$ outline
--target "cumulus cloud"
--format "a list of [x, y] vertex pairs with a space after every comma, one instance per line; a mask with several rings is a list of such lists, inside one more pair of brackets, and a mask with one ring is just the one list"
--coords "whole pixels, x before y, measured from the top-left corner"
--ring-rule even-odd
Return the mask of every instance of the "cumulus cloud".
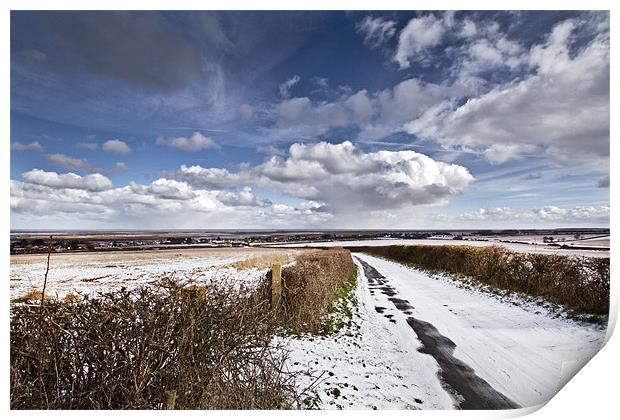
[[411, 19], [399, 34], [398, 46], [395, 54], [394, 59], [399, 65], [401, 69], [408, 68], [412, 62], [422, 57], [422, 53], [429, 48], [436, 46], [441, 42], [449, 26], [451, 20], [442, 18], [431, 14]]
[[333, 219], [335, 215], [317, 210], [320, 207], [313, 207], [312, 205], [308, 205], [309, 202], [303, 202], [300, 206], [296, 207], [284, 204], [273, 204], [265, 210], [259, 212], [258, 215], [259, 219], [270, 220], [273, 224], [289, 227], [291, 226], [291, 221], [295, 221], [296, 224], [299, 219], [311, 225], [321, 225]]
[[561, 208], [553, 206], [547, 206], [533, 210], [534, 214], [543, 220], [562, 221], [609, 221], [610, 211], [609, 206], [579, 206], [571, 208]]
[[238, 192], [232, 191], [222, 191], [217, 194], [217, 199], [226, 205], [233, 206], [239, 206], [258, 207], [272, 204], [270, 200], [266, 199], [262, 199], [254, 195], [251, 187], [245, 186], [242, 190]]
[[92, 174], [85, 176], [81, 176], [73, 173], [59, 174], [55, 172], [48, 172], [38, 169], [33, 169], [22, 174], [22, 178], [26, 182], [33, 184], [46, 186], [54, 188], [66, 188], [79, 189], [91, 191], [104, 191], [112, 188], [112, 182], [106, 177], [100, 174]]
[[[437, 143], [444, 150], [479, 154], [496, 166], [525, 157], [544, 157], [564, 165], [582, 162], [596, 166], [607, 162], [609, 155], [609, 33], [603, 19], [571, 19], [558, 23], [542, 41], [527, 48], [503, 32], [497, 23], [490, 21], [473, 22], [467, 19], [460, 20], [449, 14], [429, 14], [413, 18], [400, 34], [400, 46], [395, 55], [404, 67], [428, 55], [429, 49], [455, 39], [460, 41], [450, 49], [450, 77], [442, 83], [428, 83], [416, 78], [407, 79], [390, 88], [372, 92], [365, 89], [343, 92], [332, 101], [320, 101], [305, 97], [286, 98], [275, 104], [271, 113], [273, 124], [260, 130], [277, 138], [321, 136], [337, 128], [354, 129], [358, 140], [379, 140], [394, 133], [403, 132]], [[488, 74], [501, 74], [504, 82], [491, 81]]]
[[463, 38], [470, 38], [475, 36], [478, 34], [478, 30], [477, 26], [475, 22], [469, 19], [465, 19], [463, 22], [462, 26], [459, 33], [459, 36]]
[[164, 176], [186, 182], [194, 186], [201, 188], [226, 189], [233, 188], [246, 182], [243, 174], [229, 172], [226, 168], [204, 168], [198, 165], [189, 166], [183, 165], [176, 171], [170, 171], [164, 172]]
[[295, 75], [278, 86], [281, 97], [285, 98], [289, 98], [290, 96], [290, 90], [302, 79], [297, 75]]
[[479, 39], [468, 46], [467, 56], [462, 66], [462, 71], [472, 74], [477, 74], [483, 71], [504, 67], [515, 68], [521, 65], [525, 64], [526, 57], [524, 53], [524, 48], [518, 43], [510, 40], [504, 36], [493, 39], [483, 38]]
[[311, 78], [312, 82], [316, 85], [317, 89], [316, 91], [327, 91], [329, 88], [329, 82], [328, 78], [324, 77], [317, 77], [319, 76]]
[[130, 182], [129, 186], [134, 193], [145, 195], [146, 194], [150, 194], [164, 199], [187, 200], [194, 198], [196, 195], [192, 189], [187, 183], [174, 180], [170, 180], [163, 178], [161, 178], [151, 183], [149, 186], [140, 185], [134, 182]]
[[297, 97], [283, 100], [275, 106], [276, 123], [274, 128], [280, 135], [289, 135], [310, 136], [322, 134], [332, 128], [339, 127], [360, 126], [359, 139], [378, 138], [403, 130], [403, 124], [420, 117], [430, 107], [447, 100], [452, 101], [472, 92], [472, 88], [457, 82], [451, 85], [442, 85], [424, 82], [414, 77], [403, 81], [390, 88], [371, 93], [364, 89], [344, 95], [331, 102], [315, 102], [307, 97]]
[[481, 208], [475, 211], [470, 212], [466, 212], [455, 217], [457, 220], [466, 221], [495, 220], [500, 220], [502, 221], [529, 218], [528, 213], [520, 212], [508, 207], [498, 207], [494, 208]]
[[378, 48], [382, 46], [394, 36], [396, 32], [396, 22], [382, 17], [378, 17], [366, 16], [365, 18], [356, 24], [356, 31], [364, 37], [364, 43], [372, 49]]
[[116, 169], [120, 171], [125, 171], [129, 169], [128, 165], [123, 162], [116, 162], [115, 166], [115, 170]]
[[168, 139], [161, 137], [156, 140], [156, 144], [171, 147], [188, 152], [194, 152], [206, 149], [212, 149], [218, 147], [217, 143], [211, 138], [205, 136], [199, 132], [195, 132], [189, 137], [179, 137]]
[[66, 169], [75, 170], [79, 170], [85, 172], [99, 172], [100, 170], [94, 167], [85, 159], [73, 158], [63, 154], [50, 154], [45, 156], [47, 161], [50, 165]]
[[158, 227], [193, 228], [197, 225], [216, 225], [222, 227], [237, 228], [241, 226], [262, 226], [267, 227], [290, 225], [291, 217], [295, 217], [295, 224], [301, 226], [328, 219], [330, 215], [315, 209], [314, 205], [303, 202], [287, 211], [289, 206], [256, 196], [250, 187], [245, 187], [238, 191], [229, 191], [195, 188], [184, 182], [163, 178], [146, 185], [133, 182], [126, 186], [113, 188], [111, 184], [103, 182], [104, 177], [95, 175], [83, 177], [73, 174], [62, 174], [48, 173], [36, 169], [24, 174], [23, 182], [11, 180], [11, 204], [12, 220], [34, 226], [82, 226], [91, 228], [95, 226], [120, 227]]
[[11, 143], [11, 150], [22, 151], [43, 151], [43, 146], [37, 141], [35, 141], [28, 144], [24, 144], [19, 142], [15, 142]]
[[473, 180], [472, 175], [462, 166], [435, 161], [427, 156], [413, 151], [380, 151], [366, 154], [348, 141], [338, 144], [323, 142], [309, 145], [298, 143], [291, 145], [286, 157], [274, 155], [261, 164], [253, 167], [247, 166], [234, 173], [223, 169], [182, 166], [176, 173], [168, 174], [177, 179], [199, 186], [229, 186], [245, 184], [283, 192], [292, 197], [324, 203], [332, 212], [341, 213], [357, 210], [395, 208], [438, 203], [462, 192]]
[[508, 161], [520, 158], [526, 153], [533, 153], [537, 151], [537, 147], [530, 145], [506, 144], [494, 144], [485, 150], [484, 153], [485, 158], [493, 165], [498, 165]]
[[609, 156], [609, 33], [600, 33], [588, 44], [571, 54], [571, 34], [578, 23], [568, 20], [557, 25], [543, 44], [533, 46], [529, 52], [527, 62], [533, 72], [521, 80], [499, 85], [459, 106], [452, 102], [430, 115], [423, 115], [423, 120], [414, 120], [404, 125], [406, 131], [421, 137], [435, 139], [445, 147], [463, 147], [482, 151], [490, 162], [498, 164], [534, 152], [541, 156], [547, 156], [559, 162], [588, 161], [595, 164], [606, 161]]
[[102, 148], [103, 151], [120, 155], [125, 155], [130, 153], [131, 149], [126, 143], [120, 140], [116, 139], [112, 139], [107, 141], [103, 143]]
[[610, 209], [608, 205], [601, 206], [578, 206], [566, 208], [554, 206], [545, 206], [538, 208], [524, 210], [507, 207], [485, 208], [452, 216], [441, 214], [435, 215], [434, 219], [443, 221], [452, 220], [467, 222], [490, 222], [497, 221], [501, 222], [530, 223], [540, 224], [542, 222], [575, 223], [609, 223]]

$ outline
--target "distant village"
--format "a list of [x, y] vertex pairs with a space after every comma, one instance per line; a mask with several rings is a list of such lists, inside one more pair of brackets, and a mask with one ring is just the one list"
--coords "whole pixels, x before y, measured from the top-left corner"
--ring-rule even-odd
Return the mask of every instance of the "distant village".
[[520, 237], [533, 235], [542, 236], [544, 244], [562, 246], [561, 242], [568, 237], [576, 239], [586, 235], [609, 235], [609, 229], [558, 229], [556, 230], [515, 230], [439, 231], [310, 231], [212, 232], [129, 232], [65, 233], [45, 235], [41, 233], [26, 233], [16, 232], [11, 235], [10, 250], [11, 254], [47, 253], [76, 252], [169, 249], [193, 247], [192, 248], [246, 247], [285, 243], [297, 243], [386, 239], [417, 239], [497, 241], [521, 243]]

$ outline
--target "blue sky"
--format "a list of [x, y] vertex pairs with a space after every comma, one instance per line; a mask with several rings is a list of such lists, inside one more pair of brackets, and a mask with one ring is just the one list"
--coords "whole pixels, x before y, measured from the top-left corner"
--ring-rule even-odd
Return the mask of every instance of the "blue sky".
[[609, 226], [609, 15], [605, 12], [11, 12], [11, 228], [311, 228], [483, 228]]

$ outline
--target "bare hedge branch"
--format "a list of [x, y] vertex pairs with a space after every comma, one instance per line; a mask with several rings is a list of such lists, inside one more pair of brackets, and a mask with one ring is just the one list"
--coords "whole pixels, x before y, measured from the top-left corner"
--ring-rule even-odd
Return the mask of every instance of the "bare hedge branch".
[[286, 354], [282, 349], [274, 349], [271, 342], [276, 326], [275, 317], [259, 294], [245, 290], [237, 291], [211, 284], [203, 288], [189, 288], [168, 280], [155, 289], [146, 287], [132, 291], [120, 290], [67, 303], [55, 300], [47, 301], [45, 306], [13, 305], [11, 320], [11, 409], [162, 409], [166, 390], [176, 390], [176, 409], [271, 409], [296, 407], [299, 399], [294, 386], [294, 376], [282, 369]]

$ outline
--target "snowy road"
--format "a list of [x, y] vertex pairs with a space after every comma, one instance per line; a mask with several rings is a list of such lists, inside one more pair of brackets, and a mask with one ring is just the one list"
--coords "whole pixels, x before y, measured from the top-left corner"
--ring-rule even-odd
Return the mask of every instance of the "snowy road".
[[[371, 299], [376, 311], [387, 318], [394, 329], [400, 330], [400, 336], [410, 335], [413, 340], [403, 341], [403, 345], [413, 345], [418, 353], [433, 357], [432, 368], [442, 387], [452, 398], [454, 406], [460, 408], [504, 408], [536, 406], [549, 400], [566, 381], [598, 351], [604, 342], [605, 330], [592, 325], [587, 325], [559, 317], [554, 317], [543, 308], [533, 304], [514, 305], [483, 291], [459, 286], [459, 282], [443, 277], [435, 276], [392, 262], [362, 254], [354, 254], [363, 267]], [[406, 363], [416, 363], [413, 358]]]

